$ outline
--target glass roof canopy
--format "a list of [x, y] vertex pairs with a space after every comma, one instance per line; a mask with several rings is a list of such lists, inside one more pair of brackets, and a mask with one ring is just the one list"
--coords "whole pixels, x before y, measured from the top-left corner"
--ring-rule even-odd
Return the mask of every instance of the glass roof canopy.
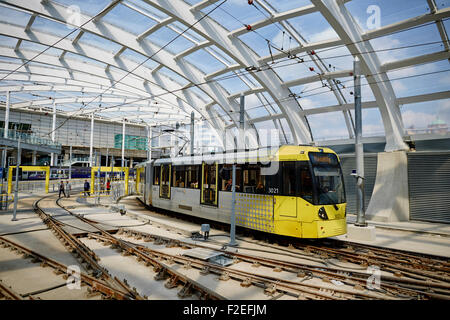
[[[430, 126], [439, 122], [442, 130], [450, 121], [450, 56], [447, 30], [450, 26], [450, 0], [382, 0], [375, 2], [368, 0], [339, 1], [335, 0], [221, 0], [92, 0], [76, 1], [66, 0], [40, 1], [0, 0], [0, 94], [5, 102], [5, 91], [11, 91], [11, 108], [26, 110], [57, 106], [58, 113], [70, 116], [95, 117], [119, 122], [126, 121], [152, 126], [189, 124], [192, 111], [199, 125], [209, 124], [219, 136], [238, 134], [240, 96], [245, 95], [245, 117], [250, 147], [278, 142], [299, 144], [350, 139], [354, 138], [353, 89], [353, 62], [356, 56], [362, 65], [363, 137], [386, 137], [386, 151], [406, 149], [405, 137], [413, 134], [430, 133]], [[273, 140], [273, 131], [280, 137]]]

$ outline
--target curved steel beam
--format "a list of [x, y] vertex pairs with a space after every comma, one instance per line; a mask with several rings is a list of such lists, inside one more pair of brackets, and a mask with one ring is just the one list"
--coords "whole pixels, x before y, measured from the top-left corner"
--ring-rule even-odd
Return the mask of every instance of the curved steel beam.
[[359, 57], [362, 67], [363, 73], [373, 75], [366, 78], [377, 101], [385, 129], [386, 141], [385, 151], [409, 150], [409, 149], [403, 140], [404, 130], [401, 114], [395, 94], [389, 79], [385, 73], [381, 71], [381, 64], [376, 53], [369, 53], [374, 51], [369, 41], [363, 41], [361, 29], [343, 4], [338, 4], [337, 0], [311, 0], [342, 40], [346, 43], [349, 50], [353, 55]]

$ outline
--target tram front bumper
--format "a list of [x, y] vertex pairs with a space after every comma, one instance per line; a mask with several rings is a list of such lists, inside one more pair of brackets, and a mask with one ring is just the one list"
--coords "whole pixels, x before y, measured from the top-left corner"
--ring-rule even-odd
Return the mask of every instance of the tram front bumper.
[[347, 232], [347, 225], [346, 218], [341, 218], [343, 219], [339, 219], [320, 221], [316, 221], [317, 229], [317, 237], [319, 238], [323, 238], [336, 236], [346, 234]]

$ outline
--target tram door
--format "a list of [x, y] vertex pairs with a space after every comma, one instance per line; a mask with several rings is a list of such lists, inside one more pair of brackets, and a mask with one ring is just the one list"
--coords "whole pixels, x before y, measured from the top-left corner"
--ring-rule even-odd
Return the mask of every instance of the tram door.
[[218, 163], [210, 164], [202, 163], [202, 174], [201, 197], [201, 204], [217, 206], [218, 204], [218, 190], [217, 192], [218, 184]]
[[283, 217], [297, 218], [297, 199], [296, 195], [297, 183], [296, 167], [295, 162], [281, 162], [282, 169], [282, 173], [281, 188], [282, 196], [276, 196], [275, 211], [278, 216]]
[[170, 189], [171, 181], [171, 166], [172, 165], [169, 164], [165, 165], [161, 165], [160, 180], [160, 198], [170, 199], [171, 195], [171, 187]]

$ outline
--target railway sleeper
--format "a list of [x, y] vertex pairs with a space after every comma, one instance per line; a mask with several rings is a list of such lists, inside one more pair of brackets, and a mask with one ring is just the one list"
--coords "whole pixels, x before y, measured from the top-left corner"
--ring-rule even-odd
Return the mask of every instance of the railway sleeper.
[[178, 276], [174, 275], [172, 277], [168, 279], [168, 281], [163, 285], [168, 289], [172, 289], [178, 286], [178, 282], [179, 280]]
[[161, 268], [158, 272], [154, 277], [154, 279], [158, 281], [163, 280], [165, 280], [168, 276], [167, 270], [165, 268]]
[[241, 282], [240, 285], [241, 286], [246, 288], [251, 286], [252, 284], [252, 283], [251, 279], [247, 277], [248, 278], [243, 279], [245, 280]]
[[272, 296], [276, 294], [277, 292], [277, 288], [276, 284], [272, 283], [269, 283], [264, 290], [264, 293], [267, 295]]
[[224, 272], [220, 275], [219, 280], [223, 281], [227, 281], [231, 278], [230, 277], [228, 272]]
[[208, 275], [210, 272], [210, 268], [208, 266], [204, 266], [200, 271], [200, 274], [203, 275]]
[[186, 282], [182, 289], [177, 293], [177, 296], [183, 299], [184, 298], [192, 296], [193, 292], [192, 284], [190, 282]]

